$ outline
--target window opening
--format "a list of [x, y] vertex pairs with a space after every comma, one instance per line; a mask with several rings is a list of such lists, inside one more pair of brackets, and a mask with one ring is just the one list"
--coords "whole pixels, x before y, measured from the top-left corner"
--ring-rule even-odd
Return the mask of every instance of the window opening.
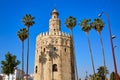
[[35, 71], [37, 74], [37, 65], [36, 67], [36, 71]]
[[53, 64], [52, 67], [52, 71], [55, 72], [57, 71], [57, 64]]

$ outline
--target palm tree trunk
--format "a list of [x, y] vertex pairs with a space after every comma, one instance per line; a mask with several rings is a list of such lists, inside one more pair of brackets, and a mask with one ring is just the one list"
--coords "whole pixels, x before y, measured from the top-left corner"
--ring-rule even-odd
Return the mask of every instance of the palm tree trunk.
[[74, 64], [75, 76], [75, 80], [78, 80], [78, 76], [77, 67], [76, 60], [76, 56], [74, 48], [74, 39], [73, 30], [71, 30], [72, 34], [72, 41], [73, 49], [73, 53], [74, 59], [73, 60]]
[[43, 68], [42, 73], [42, 80], [44, 80], [44, 68], [42, 64], [42, 70]]
[[9, 80], [9, 74], [8, 76], [8, 80]]
[[52, 61], [52, 80], [54, 80], [54, 76], [53, 69], [53, 58], [51, 59]]
[[44, 80], [43, 77], [44, 73], [43, 75], [43, 63], [41, 63], [41, 79], [39, 80]]
[[95, 72], [94, 62], [93, 58], [92, 51], [90, 43], [90, 39], [87, 32], [86, 33], [88, 40], [88, 44], [90, 52], [91, 62], [92, 60], [92, 66], [94, 74], [94, 79], [96, 80], [95, 77], [96, 79]]
[[28, 64], [29, 60], [29, 27], [27, 28], [28, 30], [28, 43], [26, 44], [28, 44], [27, 48], [28, 46], [27, 51], [27, 62], [26, 69], [26, 73], [27, 77], [26, 75], [26, 80], [28, 80], [28, 71], [29, 65], [28, 67], [29, 62]]
[[22, 80], [24, 80], [24, 41], [22, 41]]
[[[61, 63], [61, 67], [60, 65], [61, 69], [61, 80], [62, 80], [62, 54], [60, 49], [60, 58], [59, 56]], [[61, 44], [62, 44], [62, 43], [61, 42]]]
[[104, 70], [105, 80], [106, 80], [106, 64], [104, 51], [104, 45], [103, 44], [101, 32], [98, 32], [98, 33], [100, 37], [100, 41], [102, 48], [102, 52], [104, 64]]

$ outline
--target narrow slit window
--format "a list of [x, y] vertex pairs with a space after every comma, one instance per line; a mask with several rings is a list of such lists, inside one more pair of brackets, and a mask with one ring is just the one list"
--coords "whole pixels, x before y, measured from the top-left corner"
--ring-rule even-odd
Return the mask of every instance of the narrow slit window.
[[44, 51], [45, 53], [45, 49], [44, 47]]
[[64, 51], [66, 52], [67, 51], [65, 47]]
[[37, 74], [37, 65], [35, 71]]

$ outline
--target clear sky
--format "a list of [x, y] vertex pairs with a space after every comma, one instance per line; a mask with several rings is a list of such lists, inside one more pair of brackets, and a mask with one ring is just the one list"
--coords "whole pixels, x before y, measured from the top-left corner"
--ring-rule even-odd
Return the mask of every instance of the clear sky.
[[[71, 15], [72, 16], [76, 17], [78, 22], [75, 28], [74, 27], [75, 48], [77, 63], [79, 77], [83, 78], [85, 77], [85, 73], [87, 70], [88, 74], [92, 74], [91, 60], [90, 59], [89, 50], [87, 40], [87, 38], [85, 34], [78, 25], [78, 24], [82, 19], [87, 18], [91, 18], [92, 20], [97, 17], [98, 14], [103, 11], [107, 12], [109, 14], [112, 33], [117, 36], [113, 41], [116, 46], [115, 51], [117, 66], [117, 68], [120, 75], [120, 27], [120, 0], [0, 0], [0, 61], [4, 59], [4, 56], [9, 50], [13, 55], [14, 53], [21, 62], [21, 42], [18, 38], [17, 36], [17, 32], [20, 28], [24, 28], [25, 27], [22, 23], [22, 19], [24, 15], [28, 13], [35, 17], [35, 25], [30, 28], [30, 54], [29, 69], [29, 73], [33, 73], [34, 66], [35, 46], [36, 41], [36, 37], [39, 33], [48, 31], [49, 20], [51, 17], [50, 13], [51, 13], [55, 6], [59, 13], [59, 17], [61, 21], [61, 27], [62, 31], [69, 33], [71, 32], [65, 27], [64, 23], [66, 18]], [[112, 54], [111, 51], [110, 41], [109, 39], [108, 24], [105, 15], [102, 16], [102, 17], [105, 23], [105, 26], [102, 32], [103, 41], [105, 50], [105, 55], [106, 59], [107, 67], [110, 73], [114, 71]], [[92, 30], [91, 30], [89, 34], [90, 37], [94, 60], [95, 65], [95, 69], [99, 68], [98, 67], [103, 65], [102, 52], [99, 37], [96, 31]], [[21, 64], [17, 67], [21, 68]], [[26, 42], [25, 40], [25, 44], [27, 47]], [[25, 57], [26, 59], [26, 55], [25, 53]], [[25, 63], [26, 65], [26, 61], [25, 59]], [[26, 50], [25, 51], [26, 54]]]

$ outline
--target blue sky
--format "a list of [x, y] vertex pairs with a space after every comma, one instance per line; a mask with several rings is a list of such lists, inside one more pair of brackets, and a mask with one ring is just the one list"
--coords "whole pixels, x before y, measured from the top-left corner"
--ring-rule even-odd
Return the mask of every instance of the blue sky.
[[[91, 18], [92, 20], [97, 17], [98, 14], [103, 11], [107, 12], [109, 14], [112, 33], [117, 36], [113, 41], [116, 46], [115, 51], [117, 66], [117, 68], [120, 75], [120, 62], [119, 64], [120, 58], [120, 26], [119, 22], [120, 16], [120, 1], [118, 0], [0, 0], [0, 60], [4, 60], [4, 55], [9, 51], [13, 54], [15, 54], [20, 61], [21, 59], [21, 42], [18, 38], [17, 36], [17, 32], [20, 28], [24, 28], [25, 27], [22, 23], [22, 19], [24, 15], [28, 13], [32, 15], [36, 18], [35, 21], [35, 25], [30, 28], [30, 50], [29, 73], [33, 73], [34, 66], [35, 46], [36, 37], [39, 33], [48, 31], [49, 20], [51, 17], [50, 13], [51, 13], [55, 6], [59, 13], [59, 17], [61, 21], [61, 27], [62, 31], [69, 33], [71, 32], [65, 27], [64, 23], [66, 18], [71, 15], [77, 18], [77, 22], [79, 23], [81, 19], [87, 18]], [[75, 49], [77, 61], [77, 65], [79, 74], [79, 77], [83, 78], [85, 77], [85, 73], [87, 70], [88, 74], [93, 74], [92, 70], [90, 58], [88, 45], [87, 40], [87, 38], [85, 34], [78, 25], [78, 23], [74, 29]], [[92, 48], [93, 52], [94, 61], [95, 65], [95, 69], [99, 68], [98, 67], [103, 65], [102, 53], [100, 43], [99, 37], [96, 31], [92, 30], [89, 33]], [[103, 41], [105, 50], [106, 61], [109, 72], [112, 72], [114, 69], [113, 65], [113, 61], [109, 37], [108, 26], [107, 21], [105, 15], [102, 16], [102, 17], [105, 23], [105, 26], [102, 32]], [[19, 68], [21, 68], [21, 65], [19, 65]], [[25, 57], [26, 59], [26, 55], [25, 53]], [[25, 63], [26, 65], [26, 61], [25, 59]], [[25, 44], [26, 45], [26, 41]], [[26, 50], [26, 46], [25, 47]]]

